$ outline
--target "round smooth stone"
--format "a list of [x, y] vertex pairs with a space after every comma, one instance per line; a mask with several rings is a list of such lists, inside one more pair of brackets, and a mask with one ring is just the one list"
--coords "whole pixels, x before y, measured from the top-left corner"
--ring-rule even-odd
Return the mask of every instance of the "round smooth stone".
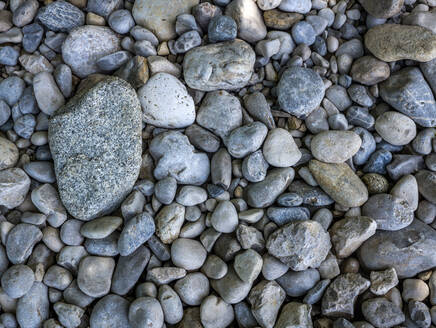
[[416, 125], [414, 121], [405, 115], [398, 112], [388, 111], [379, 116], [376, 120], [375, 124], [375, 128], [377, 132], [383, 139], [392, 144], [398, 146], [405, 145], [409, 143], [415, 138], [416, 134]]

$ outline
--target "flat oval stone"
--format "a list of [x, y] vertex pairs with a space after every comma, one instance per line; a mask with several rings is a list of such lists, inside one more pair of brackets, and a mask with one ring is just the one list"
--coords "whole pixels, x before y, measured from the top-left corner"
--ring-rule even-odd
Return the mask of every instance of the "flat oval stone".
[[424, 127], [436, 127], [436, 104], [434, 96], [430, 87], [427, 83], [420, 69], [413, 67], [409, 67], [398, 71], [391, 75], [389, 79], [380, 84], [380, 95], [384, 101], [390, 105], [395, 109], [411, 118], [418, 124]]
[[137, 248], [148, 240], [154, 234], [155, 230], [155, 226], [153, 218], [147, 212], [143, 212], [127, 221], [121, 233], [120, 237], [118, 241], [118, 248], [121, 256], [126, 256], [132, 254]]
[[358, 251], [359, 258], [362, 264], [366, 269], [376, 271], [391, 267], [394, 267], [400, 279], [413, 277], [418, 273], [433, 268], [436, 264], [436, 254], [434, 250], [436, 246], [436, 231], [428, 225], [419, 220], [414, 219], [410, 225], [398, 231], [386, 231], [378, 230], [376, 234], [362, 244]]
[[105, 217], [98, 218], [91, 221], [87, 222], [81, 226], [80, 232], [84, 237], [94, 239], [102, 239], [108, 236], [118, 228], [124, 222], [120, 217], [110, 216]]
[[63, 203], [71, 215], [78, 219], [89, 220], [113, 211], [125, 198], [131, 190], [138, 176], [141, 162], [141, 111], [135, 90], [126, 82], [118, 78], [110, 77], [90, 87], [83, 89], [52, 117], [49, 122], [49, 140], [51, 152], [53, 157], [59, 192]]
[[287, 167], [295, 165], [300, 159], [302, 155], [291, 134], [287, 130], [279, 128], [275, 128], [270, 130], [267, 136], [263, 145], [263, 154], [267, 162], [271, 165], [277, 167]]
[[245, 190], [244, 198], [250, 206], [258, 208], [264, 208], [274, 203], [274, 202], [279, 195], [283, 193], [292, 181], [294, 177], [295, 171], [291, 168], [277, 168], [279, 169], [270, 170], [264, 180], [256, 183], [249, 184]]
[[320, 76], [316, 72], [311, 69], [299, 67], [291, 67], [284, 71], [277, 86], [277, 93], [278, 101], [282, 110], [287, 112], [300, 118], [306, 117], [319, 106], [324, 96], [325, 91], [324, 84]]
[[176, 38], [177, 36], [175, 29], [175, 24], [177, 16], [185, 13], [186, 14], [191, 12], [191, 8], [198, 4], [200, 0], [180, 0], [172, 1], [170, 6], [166, 0], [139, 0], [134, 3], [132, 13], [136, 23], [150, 30], [158, 37], [160, 41], [164, 41]]
[[364, 35], [365, 45], [372, 54], [381, 60], [389, 62], [408, 59], [422, 62], [426, 62], [436, 58], [436, 34], [426, 28], [419, 26], [413, 26], [394, 24], [382, 24], [372, 28]]
[[145, 85], [138, 90], [138, 95], [143, 111], [143, 120], [147, 123], [158, 127], [169, 128], [182, 128], [191, 125], [195, 120], [195, 108], [193, 99], [188, 93], [185, 86], [175, 77], [170, 74], [161, 72], [152, 76]]
[[413, 120], [403, 114], [396, 112], [392, 111], [388, 111], [377, 117], [375, 124], [375, 128], [378, 134], [385, 140], [391, 144], [394, 145], [400, 146], [409, 144], [416, 136], [416, 126]]
[[90, 25], [86, 25], [77, 28], [72, 31], [65, 40], [62, 46], [62, 55], [64, 62], [70, 66], [75, 74], [82, 78], [99, 71], [96, 63], [98, 59], [105, 56], [120, 50], [120, 42], [117, 36], [110, 28], [106, 27]]
[[317, 134], [311, 141], [311, 150], [314, 157], [319, 160], [328, 163], [342, 163], [344, 162], [353, 156], [359, 151], [362, 141], [358, 134], [352, 131], [324, 131]]
[[356, 207], [360, 206], [366, 202], [368, 198], [368, 192], [366, 186], [352, 170], [346, 163], [332, 164], [324, 163], [317, 160], [311, 160], [309, 163], [309, 168], [316, 181], [327, 194], [339, 204], [346, 207]]
[[255, 53], [249, 44], [241, 40], [237, 40], [229, 42], [225, 42], [198, 47], [191, 50], [184, 56], [183, 66], [184, 78], [189, 87], [203, 91], [210, 91], [222, 89], [227, 90], [239, 89], [245, 86], [248, 82], [253, 72], [255, 59]]
[[354, 61], [350, 73], [351, 76], [354, 81], [367, 85], [373, 85], [383, 81], [387, 79], [390, 75], [390, 68], [388, 64], [374, 57], [370, 56], [364, 56]]

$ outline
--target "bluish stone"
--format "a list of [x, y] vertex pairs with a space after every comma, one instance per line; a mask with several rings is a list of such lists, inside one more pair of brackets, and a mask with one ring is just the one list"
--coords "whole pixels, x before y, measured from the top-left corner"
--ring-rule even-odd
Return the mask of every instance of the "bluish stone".
[[267, 217], [278, 225], [281, 226], [294, 221], [307, 220], [310, 218], [310, 212], [307, 208], [303, 207], [269, 207], [267, 211]]
[[68, 2], [61, 0], [53, 2], [46, 6], [41, 8], [38, 13], [37, 18], [47, 29], [57, 32], [59, 31], [64, 32], [69, 32], [74, 28], [85, 24], [85, 14], [78, 8], [72, 4]]
[[33, 90], [33, 87], [27, 87], [24, 91], [18, 103], [18, 107], [22, 115], [23, 114], [38, 114], [40, 111], [37, 105]]
[[23, 48], [26, 52], [33, 53], [39, 46], [43, 37], [44, 33], [44, 29], [39, 24], [35, 23], [24, 26], [22, 29], [23, 37], [22, 43], [23, 47]]
[[88, 0], [86, 9], [88, 12], [92, 12], [98, 15], [105, 17], [105, 18], [111, 14], [115, 9], [119, 8], [122, 1], [120, 0]]
[[289, 192], [291, 193], [285, 193], [280, 196], [279, 197], [277, 200], [277, 204], [287, 207], [293, 207], [301, 205], [303, 202], [303, 198], [298, 194], [294, 192]]
[[122, 50], [102, 57], [97, 60], [96, 63], [97, 65], [102, 71], [109, 72], [113, 71], [119, 68], [128, 61], [132, 56], [129, 51]]
[[215, 198], [222, 194], [226, 190], [221, 187], [213, 184], [207, 184], [206, 188], [207, 188], [208, 193], [211, 198]]
[[154, 235], [150, 237], [150, 238], [147, 242], [148, 247], [149, 247], [155, 256], [161, 261], [168, 261], [171, 257], [170, 249], [167, 245], [162, 243], [162, 241], [156, 236]]
[[319, 55], [324, 56], [327, 54], [327, 48], [325, 40], [322, 37], [318, 36], [315, 39], [315, 41], [312, 47], [314, 51], [318, 53]]
[[11, 110], [7, 103], [5, 101], [1, 100], [0, 101], [0, 126], [1, 126], [6, 123], [9, 119], [11, 115]]
[[88, 253], [92, 255], [105, 256], [112, 256], [110, 257], [116, 256], [119, 254], [117, 242], [119, 238], [120, 234], [118, 231], [116, 231], [106, 237], [101, 239], [86, 239], [84, 245]]
[[403, 148], [403, 146], [393, 145], [384, 140], [380, 141], [382, 142], [377, 143], [376, 148], [377, 150], [380, 149], [386, 150], [390, 152], [400, 152]]
[[358, 104], [365, 107], [370, 107], [374, 104], [375, 100], [369, 93], [368, 89], [364, 86], [359, 84], [352, 84], [347, 90], [347, 91], [349, 95], [352, 100], [353, 101]]
[[293, 25], [291, 32], [293, 39], [297, 45], [300, 44], [305, 44], [309, 46], [315, 43], [316, 35], [316, 33], [311, 24], [308, 23], [304, 21], [300, 21]]
[[331, 130], [347, 130], [348, 128], [348, 122], [346, 116], [341, 113], [336, 113], [338, 114], [334, 114], [328, 117], [328, 122]]
[[27, 114], [18, 118], [14, 123], [14, 131], [21, 137], [27, 139], [29, 139], [33, 133], [36, 124], [36, 120], [33, 114]]
[[334, 200], [327, 195], [321, 188], [317, 187], [311, 186], [301, 181], [295, 181], [289, 186], [288, 191], [299, 194], [303, 200], [303, 204], [307, 205], [316, 206], [325, 206], [333, 204]]
[[353, 157], [353, 161], [355, 165], [362, 165], [367, 162], [368, 159], [371, 155], [376, 149], [376, 143], [374, 138], [371, 133], [367, 130], [361, 127], [355, 127], [357, 128], [353, 128], [353, 131], [360, 136], [362, 142], [361, 146], [359, 150]]
[[425, 169], [425, 164], [423, 156], [416, 155], [397, 154], [393, 156], [393, 160], [390, 164], [386, 166], [387, 171], [392, 180], [396, 181], [401, 177], [405, 175], [414, 173], [421, 169]]
[[346, 113], [346, 117], [349, 123], [355, 126], [358, 126], [368, 130], [368, 129], [372, 129], [374, 127], [375, 121], [374, 117], [370, 114], [368, 108], [356, 106], [353, 106], [349, 107]]
[[392, 160], [392, 153], [388, 151], [384, 150], [376, 150], [370, 157], [363, 169], [363, 171], [367, 173], [371, 173], [386, 174], [386, 165], [388, 165]]
[[118, 248], [121, 256], [126, 256], [132, 254], [135, 250], [149, 239], [154, 234], [155, 230], [155, 226], [153, 217], [146, 212], [142, 213], [137, 215], [131, 219], [126, 222], [118, 240]]
[[192, 30], [194, 31], [189, 31], [182, 34], [174, 43], [173, 48], [176, 53], [185, 53], [191, 49], [200, 46], [202, 41], [198, 31]]
[[338, 81], [339, 85], [343, 86], [345, 88], [349, 88], [352, 83], [352, 77], [346, 74], [341, 74], [339, 77]]
[[209, 23], [208, 28], [208, 38], [211, 43], [226, 41], [231, 41], [235, 39], [237, 35], [237, 25], [234, 19], [229, 16], [220, 15], [212, 18]]
[[242, 174], [244, 178], [251, 182], [258, 182], [264, 180], [266, 176], [269, 165], [264, 158], [263, 154], [261, 150], [258, 150], [245, 157], [242, 163]]
[[408, 67], [392, 74], [389, 79], [380, 84], [380, 95], [383, 99], [386, 102], [398, 111], [408, 116], [418, 124], [424, 127], [436, 127], [436, 104], [434, 96], [431, 90], [419, 68], [413, 67]]
[[25, 88], [25, 82], [20, 78], [16, 76], [12, 76], [7, 78], [0, 82], [0, 100], [4, 100], [10, 107], [16, 104], [22, 95]]
[[17, 65], [17, 63], [19, 55], [19, 51], [18, 51], [14, 48], [10, 46], [5, 46], [0, 48], [0, 65], [4, 65], [11, 66]]
[[52, 160], [52, 155], [51, 157], [50, 149], [48, 145], [45, 145], [37, 147], [35, 154], [35, 159], [39, 161], [48, 161]]
[[125, 34], [129, 32], [131, 28], [135, 26], [135, 22], [129, 10], [123, 9], [121, 10], [117, 10], [112, 13], [109, 17], [108, 22], [109, 26], [116, 32], [120, 34]]

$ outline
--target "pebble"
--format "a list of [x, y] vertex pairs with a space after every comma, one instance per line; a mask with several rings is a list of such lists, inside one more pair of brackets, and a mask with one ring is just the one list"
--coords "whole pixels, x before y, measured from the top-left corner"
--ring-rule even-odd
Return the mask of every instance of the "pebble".
[[53, 115], [55, 111], [61, 107], [65, 104], [65, 99], [63, 95], [58, 88], [54, 79], [52, 75], [48, 72], [41, 72], [36, 74], [33, 80], [33, 88], [35, 96], [38, 106], [42, 111], [48, 115]]
[[166, 73], [157, 73], [151, 77], [145, 85], [138, 90], [138, 95], [143, 111], [143, 121], [158, 127], [169, 128], [179, 128], [186, 127], [194, 123], [196, 116], [194, 102], [192, 98], [188, 93], [184, 85], [174, 76]]
[[180, 0], [170, 6], [169, 7], [167, 2], [163, 0], [140, 0], [134, 4], [132, 11], [133, 17], [136, 23], [148, 29], [155, 34], [160, 41], [165, 41], [176, 38], [175, 26], [176, 18], [179, 14], [189, 13], [193, 7], [200, 2], [197, 0]]
[[282, 75], [277, 87], [278, 101], [282, 110], [298, 117], [306, 117], [315, 109], [319, 106], [324, 96], [324, 85], [320, 76], [314, 71], [307, 68], [293, 67], [287, 69]]
[[109, 15], [108, 22], [109, 26], [116, 32], [120, 34], [124, 34], [128, 33], [131, 29], [131, 28], [135, 26], [135, 22], [129, 10], [123, 9], [119, 9], [121, 10], [116, 10]]
[[[197, 47], [186, 54], [183, 61], [183, 66], [184, 78], [189, 87], [202, 91], [227, 90], [239, 89], [247, 84], [252, 74], [255, 60], [255, 54], [251, 47], [245, 42], [240, 40], [226, 42]], [[245, 1], [254, 1], [252, 0], [242, 0]]]
[[11, 110], [8, 105], [4, 100], [0, 100], [0, 126], [1, 126], [6, 123], [9, 119], [11, 115]]
[[125, 223], [122, 231], [118, 240], [118, 249], [121, 256], [127, 256], [131, 254], [150, 238], [154, 234], [155, 230], [155, 224], [153, 218], [146, 212], [137, 215], [126, 222]]
[[73, 29], [77, 27], [81, 26], [85, 24], [85, 16], [83, 12], [78, 8], [72, 4], [63, 0], [59, 0], [51, 3], [48, 5], [40, 9], [37, 16], [37, 20], [43, 24], [47, 28], [52, 31], [59, 32], [69, 32]]
[[312, 25], [305, 21], [300, 21], [293, 25], [291, 32], [292, 34], [293, 39], [297, 45], [302, 44], [309, 46], [315, 43], [316, 35], [316, 33]]
[[5, 79], [0, 82], [0, 99], [6, 102], [10, 107], [16, 104], [22, 95], [25, 88], [25, 82], [21, 78], [14, 76]]
[[267, 241], [266, 246], [270, 254], [276, 257], [289, 266], [292, 270], [297, 271], [305, 270], [310, 267], [317, 268], [326, 257], [331, 245], [329, 236], [318, 222], [306, 221], [298, 221], [296, 222], [287, 224], [270, 235]]
[[[138, 175], [141, 158], [140, 117], [139, 102], [133, 89], [123, 80], [116, 78], [109, 78], [85, 90], [73, 99], [49, 120], [49, 142], [55, 165], [55, 169], [59, 191], [63, 204], [74, 217], [85, 220], [89, 220], [112, 211], [124, 198], [130, 191]], [[71, 135], [79, 126], [88, 132], [82, 137], [80, 144], [71, 139]], [[103, 156], [99, 155], [98, 159], [91, 159], [85, 158], [84, 154], [91, 158], [101, 153], [102, 149], [112, 149]], [[110, 138], [101, 136], [102, 130], [111, 131]], [[95, 103], [99, 104], [98, 110], [93, 111], [91, 116], [89, 110]], [[130, 109], [120, 113], [117, 109], [121, 106]], [[78, 187], [83, 191], [79, 194], [74, 192]], [[93, 145], [92, 150], [87, 146], [90, 141]], [[92, 119], [96, 120], [100, 117], [96, 125]], [[95, 172], [97, 165], [99, 170]], [[105, 119], [101, 119], [103, 114]], [[129, 133], [125, 134], [128, 129]]]
[[235, 206], [229, 201], [222, 201], [217, 204], [210, 218], [211, 225], [215, 230], [219, 232], [228, 233], [233, 232], [236, 228], [238, 224], [238, 215]]
[[30, 23], [34, 18], [38, 10], [39, 5], [38, 1], [34, 0], [28, 0], [24, 1], [21, 1], [21, 3], [13, 12], [12, 21], [16, 27], [22, 27]]
[[158, 299], [161, 305], [164, 317], [165, 322], [169, 324], [175, 324], [181, 321], [184, 315], [182, 302], [176, 292], [168, 285], [164, 285], [159, 287]]
[[62, 225], [67, 218], [67, 214], [65, 209], [62, 203], [56, 190], [52, 185], [48, 184], [44, 184], [32, 190], [31, 197], [32, 202], [38, 210], [47, 216], [47, 221], [54, 227], [58, 227]]
[[260, 148], [267, 135], [268, 129], [263, 123], [259, 122], [252, 122], [254, 123], [247, 124], [233, 130], [224, 141], [227, 147], [229, 154], [236, 158], [242, 158]]
[[252, 0], [233, 0], [230, 4], [226, 6], [225, 15], [232, 17], [236, 22], [238, 26], [238, 37], [243, 40], [252, 43], [256, 42], [265, 38], [267, 31], [266, 27], [263, 21], [261, 13], [256, 3]]
[[378, 229], [377, 223], [373, 218], [362, 216], [346, 218], [335, 222], [329, 230], [331, 241], [335, 250], [335, 254], [340, 258], [347, 258], [353, 253], [368, 239], [375, 234], [377, 227]]
[[140, 297], [135, 300], [130, 304], [128, 317], [131, 324], [134, 328], [146, 327], [145, 324], [151, 328], [158, 328], [163, 326], [164, 316], [161, 305], [159, 303], [155, 298], [147, 297]]
[[9, 46], [5, 46], [0, 48], [0, 64], [4, 65], [13, 66], [17, 64], [19, 53], [15, 48]]
[[1, 285], [5, 293], [10, 297], [14, 299], [20, 298], [26, 294], [32, 287], [33, 283], [35, 279], [34, 274], [32, 270], [29, 266], [21, 264], [17, 264], [10, 267], [2, 274], [1, 279]]
[[398, 284], [398, 278], [396, 272], [394, 268], [389, 268], [383, 271], [371, 271], [370, 276], [371, 284], [370, 291], [376, 295], [380, 295], [380, 296], [384, 295]]
[[371, 28], [365, 35], [365, 45], [372, 54], [381, 60], [387, 62], [408, 59], [424, 62], [430, 61], [436, 57], [436, 36], [429, 30], [420, 26], [411, 26], [395, 24], [383, 24]]
[[200, 46], [202, 42], [200, 34], [196, 31], [189, 31], [184, 33], [174, 42], [173, 46], [174, 52], [179, 54], [181, 53], [185, 53], [191, 49]]
[[230, 304], [234, 304], [238, 303], [244, 299], [249, 294], [252, 284], [247, 282], [242, 281], [237, 275], [233, 269], [234, 268], [229, 267], [227, 274], [221, 279], [211, 281], [211, 286], [226, 303]]
[[27, 52], [32, 53], [37, 49], [42, 39], [44, 32], [42, 26], [36, 23], [35, 23], [24, 26], [22, 29], [23, 37], [22, 43], [23, 47]]
[[130, 327], [129, 318], [128, 320], [129, 306], [130, 306], [129, 301], [120, 296], [112, 294], [109, 294], [100, 299], [95, 305], [91, 313], [89, 320], [91, 327], [99, 327], [106, 328], [115, 327], [126, 328]]
[[120, 50], [119, 39], [112, 30], [107, 27], [89, 25], [85, 25], [77, 28], [72, 31], [65, 40], [62, 46], [62, 57], [65, 63], [69, 65], [74, 73], [78, 76], [82, 78], [99, 71], [96, 63], [98, 59], [102, 57]]
[[269, 131], [267, 136], [263, 145], [263, 154], [267, 162], [271, 165], [277, 167], [287, 167], [292, 166], [298, 162], [301, 157], [301, 153], [298, 148], [291, 134], [286, 130], [280, 128], [276, 128]]
[[[109, 293], [111, 286], [111, 280], [115, 265], [114, 259], [108, 257], [88, 256], [81, 260], [78, 271], [77, 278], [77, 284], [80, 290], [87, 295], [93, 297], [102, 297]], [[96, 305], [94, 311], [98, 308]], [[92, 322], [92, 315], [91, 320]]]
[[368, 200], [362, 207], [362, 215], [369, 216], [377, 222], [377, 229], [394, 231], [402, 229], [409, 225], [414, 220], [413, 211], [406, 200], [389, 194], [377, 194], [371, 196]]
[[81, 308], [75, 305], [65, 303], [61, 302], [54, 303], [54, 310], [58, 316], [59, 321], [67, 328], [74, 328], [79, 326], [81, 322], [81, 319], [85, 311]]
[[388, 64], [374, 57], [370, 56], [364, 56], [354, 61], [351, 70], [350, 74], [354, 81], [361, 83], [365, 85], [374, 85], [383, 81], [390, 77], [390, 68]]
[[362, 313], [366, 320], [376, 327], [392, 327], [400, 324], [404, 322], [405, 318], [404, 314], [399, 307], [394, 304], [383, 297], [377, 298], [372, 298], [363, 302], [362, 305]]
[[201, 243], [197, 241], [192, 239], [183, 238], [179, 238], [173, 242], [171, 246], [171, 257], [172, 261], [176, 266], [181, 267], [189, 271], [195, 270], [200, 268], [204, 263], [206, 259], [207, 253]]
[[325, 163], [315, 160], [311, 160], [309, 163], [309, 168], [312, 174], [323, 190], [333, 199], [342, 206], [349, 207], [357, 207], [363, 205], [368, 199], [368, 192], [366, 187], [356, 174], [351, 169], [346, 163], [332, 164]]
[[284, 290], [288, 296], [293, 297], [299, 297], [305, 295], [309, 290], [315, 286], [320, 279], [320, 275], [317, 269], [307, 269], [306, 270], [294, 272], [295, 271], [289, 271], [280, 277], [276, 279], [277, 281]]
[[149, 75], [149, 68], [147, 64], [147, 59], [141, 56], [134, 56], [115, 72], [115, 75], [125, 80], [131, 84], [136, 90], [141, 87], [148, 81]]
[[295, 23], [303, 19], [304, 15], [297, 13], [290, 13], [279, 11], [281, 10], [273, 9], [264, 12], [265, 25], [270, 28], [280, 30], [287, 30], [291, 28]]
[[299, 327], [306, 327], [312, 325], [311, 312], [311, 305], [304, 304], [297, 302], [290, 302], [284, 306], [279, 317], [277, 322], [275, 326], [276, 328]]
[[199, 272], [195, 272], [187, 274], [184, 278], [177, 281], [174, 287], [175, 290], [178, 294], [183, 302], [188, 305], [192, 306], [196, 306], [200, 305], [202, 301], [205, 297], [209, 295], [209, 281], [206, 276]]
[[226, 327], [231, 324], [234, 319], [234, 312], [232, 306], [228, 304], [218, 297], [213, 295], [208, 295], [202, 302], [200, 308], [200, 318], [202, 325], [206, 328], [222, 328]]
[[394, 145], [405, 145], [411, 142], [415, 138], [416, 134], [416, 126], [414, 122], [409, 118], [407, 116], [397, 112], [391, 111], [387, 111], [378, 117], [375, 123], [375, 129], [383, 139], [390, 143]]
[[17, 162], [19, 158], [19, 153], [18, 149], [14, 143], [5, 138], [1, 137], [0, 138], [0, 170], [8, 169], [14, 167]]
[[311, 141], [311, 150], [314, 157], [320, 161], [328, 163], [342, 163], [355, 155], [360, 148], [362, 143], [360, 137], [355, 133], [351, 131], [324, 131], [317, 134]]
[[169, 205], [162, 208], [158, 213], [155, 218], [156, 226], [156, 234], [160, 239], [163, 243], [167, 244], [171, 243], [178, 238], [181, 229], [184, 222], [185, 212], [185, 207], [175, 203]]
[[22, 169], [18, 168], [8, 168], [0, 171], [0, 205], [4, 206], [9, 209], [15, 208], [21, 204], [25, 199], [26, 195], [29, 190], [31, 181], [29, 177]]
[[49, 318], [49, 308], [48, 289], [43, 283], [39, 282], [34, 282], [30, 290], [22, 297], [18, 301], [16, 307], [16, 318], [19, 326], [24, 327], [40, 327], [44, 321]]
[[427, 200], [433, 203], [434, 205], [436, 202], [436, 191], [435, 187], [436, 183], [436, 173], [426, 170], [421, 170], [415, 175], [416, 181], [417, 179], [419, 193]]
[[253, 184], [248, 185], [245, 190], [245, 194], [244, 198], [250, 206], [257, 208], [264, 208], [274, 203], [276, 199], [289, 185], [292, 181], [295, 174], [293, 168], [279, 168], [270, 171], [267, 175], [264, 180]]
[[232, 41], [236, 38], [237, 34], [237, 25], [235, 21], [232, 17], [228, 16], [220, 15], [221, 16], [216, 16], [211, 19], [208, 25], [208, 38], [211, 43], [221, 42], [228, 41]]
[[408, 204], [412, 211], [416, 211], [418, 207], [419, 196], [418, 193], [418, 186], [416, 178], [412, 175], [405, 175], [395, 184], [391, 190], [391, 195], [401, 198], [406, 200]]
[[179, 132], [175, 131], [168, 131], [160, 134], [154, 137], [150, 144], [150, 153], [157, 162], [154, 172], [154, 178], [161, 179], [169, 175], [174, 177], [181, 184], [185, 184], [200, 185], [206, 181], [209, 175], [210, 169], [209, 159], [205, 153], [197, 152], [191, 144], [186, 136]]
[[[369, 270], [381, 270], [391, 266], [396, 270], [399, 279], [413, 277], [418, 273], [429, 269], [433, 267], [436, 259], [433, 253], [429, 251], [436, 242], [436, 234], [433, 230], [429, 230], [427, 225], [418, 220], [413, 220], [411, 224], [401, 230], [395, 231], [385, 231], [379, 230], [359, 248], [358, 252], [361, 263]], [[390, 250], [389, 253], [384, 252], [387, 246]]]
[[113, 71], [119, 68], [126, 63], [131, 59], [131, 56], [129, 52], [125, 51], [118, 51], [111, 54], [104, 56], [100, 58], [96, 61], [96, 64], [100, 70], [104, 72], [108, 72]]

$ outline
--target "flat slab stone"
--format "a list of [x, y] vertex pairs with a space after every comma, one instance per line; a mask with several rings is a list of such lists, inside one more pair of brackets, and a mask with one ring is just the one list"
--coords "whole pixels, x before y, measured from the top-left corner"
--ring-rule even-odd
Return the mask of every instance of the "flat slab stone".
[[142, 145], [141, 132], [141, 109], [135, 90], [125, 81], [115, 77], [111, 77], [91, 86], [82, 89], [63, 107], [49, 120], [49, 142], [54, 162], [54, 166], [61, 200], [71, 215], [78, 219], [87, 220], [110, 213], [120, 204], [131, 190], [138, 176], [141, 160]]

